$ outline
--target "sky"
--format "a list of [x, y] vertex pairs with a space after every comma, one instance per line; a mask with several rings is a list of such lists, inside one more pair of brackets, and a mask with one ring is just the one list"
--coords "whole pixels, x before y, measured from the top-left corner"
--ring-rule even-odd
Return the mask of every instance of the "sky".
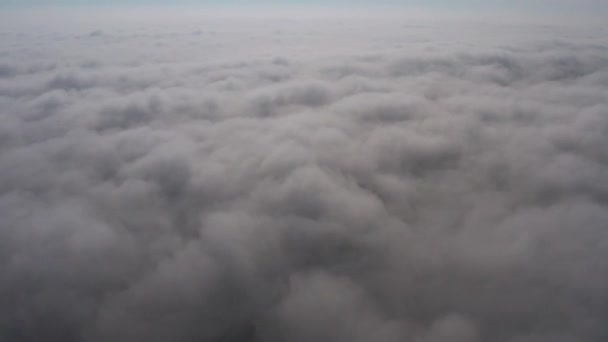
[[[253, 12], [250, 2], [219, 9], [187, 5], [170, 8], [147, 2], [100, 7], [41, 2], [0, 13], [0, 342], [604, 342], [608, 340], [608, 70], [608, 26], [594, 1], [437, 2], [431, 7], [356, 7], [352, 2], [271, 6]], [[570, 7], [577, 9], [577, 16], [547, 14]]]
[[112, 6], [116, 5], [125, 6], [146, 6], [150, 5], [173, 6], [235, 6], [239, 7], [258, 6], [342, 6], [346, 7], [359, 6], [388, 6], [464, 10], [529, 10], [549, 12], [558, 11], [580, 11], [590, 13], [600, 10], [606, 10], [608, 6], [604, 0], [514, 0], [393, 0], [382, 0], [378, 1], [364, 0], [323, 0], [254, 0], [250, 1], [238, 0], [177, 0], [173, 1], [163, 0], [126, 0], [122, 1], [112, 0], [0, 0], [0, 6], [12, 7], [31, 6]]

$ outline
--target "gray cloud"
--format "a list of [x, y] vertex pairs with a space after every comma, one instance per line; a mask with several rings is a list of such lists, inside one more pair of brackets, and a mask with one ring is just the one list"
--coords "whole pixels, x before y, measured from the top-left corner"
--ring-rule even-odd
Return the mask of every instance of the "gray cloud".
[[429, 23], [413, 29], [399, 21], [347, 18], [341, 22], [316, 18], [232, 18], [207, 22], [188, 21], [168, 27], [153, 23], [87, 23], [72, 27], [56, 24], [56, 32], [24, 26], [22, 31], [4, 29], [1, 42], [14, 48], [0, 57], [0, 341], [98, 342], [103, 341], [341, 341], [484, 342], [605, 341], [608, 310], [608, 153], [608, 42], [600, 29], [450, 23], [446, 30]]

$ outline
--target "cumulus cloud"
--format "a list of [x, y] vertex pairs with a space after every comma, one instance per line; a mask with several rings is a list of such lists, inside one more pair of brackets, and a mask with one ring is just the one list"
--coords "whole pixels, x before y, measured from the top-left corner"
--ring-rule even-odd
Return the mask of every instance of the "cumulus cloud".
[[1, 43], [12, 48], [0, 56], [0, 341], [124, 342], [145, 341], [328, 341], [497, 342], [606, 341], [608, 305], [608, 43], [603, 30], [557, 26], [513, 26], [451, 22], [445, 29], [430, 22], [412, 26], [394, 18], [387, 21], [370, 18], [262, 18], [254, 16], [179, 22], [165, 27], [150, 16], [149, 21], [65, 24], [54, 23], [50, 32], [30, 23], [2, 25]]

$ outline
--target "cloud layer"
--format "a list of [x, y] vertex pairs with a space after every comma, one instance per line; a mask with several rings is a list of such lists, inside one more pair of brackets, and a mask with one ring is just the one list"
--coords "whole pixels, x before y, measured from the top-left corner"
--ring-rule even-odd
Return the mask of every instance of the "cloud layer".
[[0, 41], [7, 48], [0, 55], [0, 341], [124, 342], [209, 341], [514, 342], [605, 341], [608, 336], [608, 90], [608, 46], [603, 29], [452, 23], [446, 27], [412, 21], [351, 18], [228, 18], [161, 24], [153, 21], [65, 24], [2, 26]]

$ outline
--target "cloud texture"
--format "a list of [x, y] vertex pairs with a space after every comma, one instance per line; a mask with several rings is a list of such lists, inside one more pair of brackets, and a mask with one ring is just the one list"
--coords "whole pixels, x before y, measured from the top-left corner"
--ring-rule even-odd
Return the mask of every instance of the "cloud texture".
[[0, 37], [0, 137], [0, 341], [99, 342], [233, 341], [244, 342], [397, 342], [535, 342], [606, 341], [608, 312], [608, 49], [605, 29], [451, 23], [447, 26], [399, 20], [302, 18], [230, 18], [165, 24], [139, 18], [136, 22], [85, 21], [71, 26], [50, 22], [44, 29], [31, 23], [3, 25]]

